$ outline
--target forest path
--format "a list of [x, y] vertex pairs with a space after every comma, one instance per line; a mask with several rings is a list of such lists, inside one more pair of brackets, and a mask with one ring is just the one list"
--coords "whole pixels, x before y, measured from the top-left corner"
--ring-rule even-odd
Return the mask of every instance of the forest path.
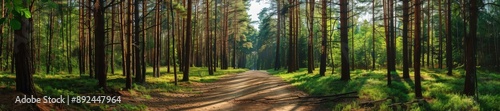
[[299, 90], [290, 84], [283, 81], [281, 78], [269, 75], [267, 72], [261, 71], [248, 71], [243, 73], [233, 74], [221, 78], [215, 82], [211, 83], [194, 83], [188, 86], [194, 89], [192, 92], [186, 93], [167, 93], [163, 92], [153, 93], [150, 94], [152, 99], [142, 100], [132, 100], [132, 102], [137, 102], [142, 103], [148, 106], [148, 110], [179, 110], [202, 111], [234, 111], [238, 110], [249, 111], [284, 111], [295, 110], [299, 111], [320, 110], [332, 110], [330, 109], [322, 109], [319, 104], [313, 103], [313, 98], [297, 98], [300, 97], [309, 96], [307, 94]]

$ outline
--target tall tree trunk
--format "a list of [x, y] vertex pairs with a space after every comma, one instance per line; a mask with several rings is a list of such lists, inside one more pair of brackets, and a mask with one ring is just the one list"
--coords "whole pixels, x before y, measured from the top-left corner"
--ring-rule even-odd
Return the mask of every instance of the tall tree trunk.
[[[33, 69], [31, 59], [30, 47], [28, 46], [29, 42], [31, 36], [30, 36], [31, 25], [30, 21], [22, 16], [18, 16], [16, 15], [14, 20], [18, 20], [21, 24], [21, 28], [16, 30], [14, 30], [14, 51], [13, 53], [15, 58], [16, 86], [16, 90], [21, 92], [27, 95], [32, 95], [36, 96], [37, 95], [34, 87], [33, 74]], [[24, 6], [28, 6], [25, 0], [23, 3]]]
[[141, 58], [141, 52], [144, 50], [141, 50], [141, 45], [139, 45], [144, 43], [140, 43], [140, 27], [139, 23], [140, 23], [139, 8], [139, 2], [140, 1], [136, 0], [134, 2], [134, 17], [135, 15], [134, 24], [134, 45], [133, 45], [135, 49], [134, 53], [135, 55], [135, 76], [136, 82], [140, 83], [144, 83], [145, 82], [145, 78], [143, 78]]
[[[326, 68], [326, 44], [327, 30], [327, 26], [326, 22], [327, 14], [326, 15], [327, 4], [326, 0], [322, 0], [322, 35], [321, 48], [321, 52], [320, 69], [320, 74], [321, 76], [325, 76]], [[310, 39], [309, 43], [311, 44], [309, 46], [312, 50], [312, 34], [310, 34]], [[311, 18], [315, 18], [312, 15], [312, 13], [311, 16]], [[312, 26], [312, 22], [310, 22], [311, 28]], [[309, 52], [311, 53], [309, 56], [311, 56], [313, 52]], [[315, 7], [312, 5], [310, 5], [314, 7], [310, 8], [312, 9]], [[312, 32], [312, 28], [309, 30], [311, 30], [310, 33]], [[313, 13], [315, 13], [312, 11], [310, 12]], [[309, 72], [312, 73], [312, 70]], [[313, 58], [309, 59], [310, 60]]]
[[183, 69], [183, 81], [189, 81], [189, 76], [190, 58], [188, 56], [190, 55], [191, 43], [192, 34], [191, 31], [191, 23], [192, 5], [192, 0], [187, 0], [187, 21], [185, 29], [186, 31], [186, 38], [184, 46], [184, 57], [188, 57], [186, 58], [184, 58], [183, 61], [184, 68]]
[[340, 9], [341, 13], [340, 15], [341, 25], [340, 23], [341, 30], [340, 35], [341, 33], [341, 69], [342, 67], [341, 76], [341, 80], [346, 80], [344, 81], [350, 80], [349, 63], [348, 38], [348, 19], [347, 12], [348, 14], [347, 0], [339, 0], [340, 2]]
[[[4, 32], [3, 34], [4, 30], [3, 26], [4, 25], [0, 26], [0, 60], [5, 56], [1, 55], [4, 53], [2, 53], [4, 46], [3, 48], [4, 36]], [[2, 10], [1, 8], [2, 11], [0, 17], [3, 18], [5, 17], [5, 11], [6, 13], [5, 8], [5, 0], [2, 0], [2, 8], [1, 6]], [[0, 71], [1, 69], [3, 65], [0, 65]]]
[[386, 39], [385, 37], [386, 45], [386, 53], [387, 63], [386, 67], [387, 71], [386, 77], [387, 75], [387, 85], [391, 85], [392, 80], [391, 79], [392, 63], [392, 58], [393, 60], [392, 53], [392, 46], [391, 48], [392, 42], [392, 27], [391, 20], [392, 22], [391, 13], [391, 5], [390, 1], [392, 0], [385, 0], [383, 1], [384, 7], [384, 23], [385, 33]]
[[[172, 22], [169, 26], [169, 24], [167, 24], [167, 45], [166, 49], [167, 55], [166, 54], [167, 58], [166, 56], [167, 60], [167, 73], [170, 73], [170, 64], [171, 66], [170, 62], [171, 60], [173, 61], [170, 57], [170, 37], [173, 37], [174, 33], [172, 32], [171, 34], [170, 30], [174, 29], [172, 28], [175, 28], [170, 25], [173, 24]], [[169, 13], [166, 14], [167, 16], [167, 23], [171, 22], [170, 21], [170, 19], [175, 19], [172, 17], [168, 16]], [[146, 11], [143, 12], [146, 13]], [[171, 2], [170, 4], [172, 4]], [[166, 0], [165, 1], [166, 3]]]
[[426, 62], [428, 68], [430, 68], [430, 62], [431, 60], [430, 55], [431, 55], [430, 48], [431, 50], [430, 46], [431, 40], [430, 41], [431, 35], [431, 27], [430, 22], [431, 24], [431, 17], [430, 19], [431, 14], [430, 10], [432, 10], [431, 7], [430, 3], [431, 1], [432, 0], [428, 0], [427, 3], [427, 36], [428, 34], [427, 39], [427, 45], [426, 49], [427, 53], [427, 62], [426, 60], [427, 64]]
[[[114, 54], [115, 46], [114, 44], [115, 40], [115, 24], [116, 22], [115, 17], [117, 12], [116, 11], [116, 6], [111, 6], [112, 10], [111, 8], [112, 15], [111, 13], [111, 41], [110, 43], [114, 45], [111, 45], [111, 53], [109, 63], [110, 61], [111, 74], [115, 74], [114, 67], [115, 62], [114, 61], [115, 59], [114, 58], [115, 52]], [[112, 2], [111, 4], [113, 4]]]
[[132, 86], [132, 79], [131, 75], [132, 73], [130, 72], [132, 69], [131, 65], [133, 65], [129, 62], [131, 62], [131, 58], [132, 40], [131, 41], [132, 35], [132, 29], [131, 25], [132, 21], [132, 11], [133, 1], [131, 0], [127, 0], [128, 6], [127, 10], [125, 26], [126, 30], [125, 31], [126, 35], [125, 42], [126, 42], [125, 47], [125, 67], [123, 72], [127, 73], [126, 74], [126, 85], [125, 89], [130, 89]]
[[211, 45], [212, 47], [211, 40], [211, 36], [210, 23], [210, 1], [208, 0], [206, 0], [206, 21], [205, 25], [206, 39], [206, 56], [207, 54], [206, 60], [209, 73], [209, 75], [214, 75], [214, 73], [212, 67], [212, 60]]
[[415, 0], [415, 33], [414, 43], [415, 47], [414, 52], [415, 50], [414, 61], [414, 70], [415, 90], [415, 94], [416, 98], [422, 98], [421, 84], [420, 71], [420, 61], [419, 63], [421, 53], [420, 46], [421, 46], [420, 41], [420, 37], [421, 32], [420, 27], [420, 21], [419, 21], [421, 18], [420, 14], [421, 12], [421, 1], [419, 0]]
[[[293, 13], [292, 8], [289, 7], [288, 11], [289, 17], [289, 23], [290, 21], [289, 27], [289, 31], [288, 36], [289, 34], [288, 56], [288, 62], [287, 60], [288, 68], [288, 73], [294, 72], [294, 68], [292, 67], [294, 67], [293, 62], [294, 64], [293, 59], [294, 59], [292, 55], [293, 55], [293, 33], [292, 35], [293, 29], [293, 18], [292, 20], [293, 16]], [[292, 3], [293, 1], [294, 0], [289, 0], [289, 3]]]
[[102, 88], [106, 89], [106, 78], [107, 74], [105, 69], [106, 65], [105, 61], [106, 57], [105, 52], [105, 30], [104, 23], [105, 25], [104, 14], [105, 10], [103, 4], [104, 6], [104, 1], [102, 0], [96, 0], [94, 6], [94, 16], [95, 40], [95, 59], [96, 59], [94, 67], [95, 67], [95, 73], [98, 78], [99, 82], [98, 86]]
[[409, 78], [408, 58], [408, 23], [409, 25], [408, 21], [409, 17], [408, 10], [409, 9], [408, 4], [408, 0], [403, 0], [403, 38], [402, 36], [403, 40], [403, 78]]
[[[91, 21], [92, 9], [90, 8], [88, 8], [87, 15], [87, 27], [88, 31], [87, 31], [88, 33], [87, 38], [88, 56], [89, 74], [91, 78], [94, 78], [93, 60], [92, 55], [93, 50], [92, 41], [92, 34]], [[88, 0], [87, 2], [87, 6], [91, 7], [92, 6], [91, 4], [91, 0]]]
[[375, 70], [375, 65], [376, 59], [375, 55], [376, 57], [375, 50], [375, 0], [373, 0], [372, 7], [372, 50], [371, 54], [372, 58], [372, 70]]
[[[309, 0], [310, 4], [309, 8], [309, 30], [308, 47], [308, 73], [313, 73], [313, 68], [314, 70], [313, 63], [314, 65], [313, 50], [313, 42], [314, 18], [314, 10], [315, 0]], [[325, 7], [323, 9], [324, 16], [327, 16], [326, 15], [326, 3], [325, 5], [324, 3]], [[324, 23], [325, 26], [322, 27], [325, 29], [326, 23]], [[322, 36], [325, 38], [326, 38], [326, 34]], [[323, 32], [326, 32], [326, 30], [323, 30]], [[325, 49], [327, 48], [323, 49], [322, 50], [327, 50]], [[322, 73], [324, 74], [324, 72], [319, 72]], [[325, 47], [324, 45], [321, 47]], [[325, 17], [323, 17], [323, 18], [324, 19]], [[324, 53], [323, 51], [321, 52]], [[322, 20], [324, 21], [326, 20]], [[325, 65], [324, 67], [326, 67]], [[278, 29], [279, 31], [279, 28]]]
[[438, 9], [439, 15], [439, 23], [438, 32], [439, 32], [438, 34], [439, 42], [438, 63], [439, 68], [442, 69], [443, 63], [442, 64], [443, 60], [442, 62], [443, 45], [442, 40], [443, 42], [442, 31], [442, 7], [441, 9], [442, 5], [442, 0], [438, 0], [438, 5], [439, 5]]
[[[85, 74], [85, 67], [84, 50], [85, 42], [84, 35], [85, 33], [84, 26], [85, 28], [84, 23], [85, 18], [84, 13], [84, 4], [83, 6], [84, 0], [79, 0], [80, 4], [79, 2], [79, 51], [78, 55], [79, 65], [79, 73], [81, 77], [84, 72]], [[38, 36], [39, 38], [41, 37], [39, 36]], [[39, 18], [38, 20], [40, 20]]]
[[217, 54], [217, 47], [218, 49], [217, 41], [218, 23], [217, 25], [218, 21], [218, 16], [219, 16], [217, 12], [218, 12], [217, 9], [218, 9], [217, 6], [218, 2], [217, 1], [219, 0], [216, 0], [214, 7], [214, 14], [215, 18], [214, 23], [215, 28], [214, 31], [215, 29], [213, 36], [214, 40], [213, 38], [213, 45], [214, 43], [213, 49], [213, 53], [212, 51], [213, 56], [213, 60], [212, 60], [214, 67], [213, 66], [213, 70], [215, 73], [218, 65], [218, 60], [219, 58]]
[[[277, 18], [278, 16], [277, 21], [278, 21], [277, 26], [277, 34], [276, 43], [277, 41], [276, 46], [276, 51], [274, 67], [275, 70], [279, 70], [281, 65], [280, 64], [281, 60], [280, 62], [280, 41], [281, 35], [280, 37], [281, 33], [281, 21], [282, 17], [281, 10], [282, 6], [281, 8], [281, 0], [277, 0]], [[243, 56], [242, 56], [243, 58], [245, 57]]]
[[[71, 47], [69, 41], [70, 43], [71, 33], [71, 23], [72, 23], [70, 18], [71, 14], [70, 9], [71, 8], [73, 7], [68, 6], [66, 18], [66, 23], [67, 21], [66, 26], [66, 57], [68, 72], [70, 75], [72, 72], [72, 65], [70, 61]], [[31, 43], [32, 49], [34, 49], [34, 43]], [[71, 4], [71, 0], [67, 0], [68, 4]], [[33, 60], [36, 59], [33, 56]], [[35, 51], [33, 50], [32, 52], [34, 53]], [[32, 17], [30, 20], [32, 21]], [[34, 55], [33, 53], [32, 55]], [[31, 61], [33, 62], [35, 61], [33, 61]]]
[[294, 62], [295, 67], [294, 65], [294, 70], [299, 70], [299, 64], [300, 60], [299, 62], [298, 50], [299, 32], [300, 34], [299, 29], [300, 12], [299, 10], [300, 6], [299, 4], [299, 0], [295, 0], [294, 5], [295, 3], [294, 12], [295, 10], [294, 15], [295, 13], [294, 18], [295, 21], [294, 24], [295, 25], [294, 30], [295, 30], [294, 35], [293, 46], [294, 44], [293, 50], [294, 48], [293, 52]]
[[49, 38], [48, 47], [47, 59], [46, 68], [46, 74], [50, 74], [51, 69], [52, 55], [52, 51], [53, 35], [53, 20], [54, 18], [53, 11], [51, 8], [50, 12], [49, 29], [48, 33]]
[[447, 4], [446, 23], [446, 66], [448, 70], [447, 75], [452, 75], [453, 62], [452, 53], [452, 46], [451, 25], [452, 24], [451, 17], [452, 10], [451, 9], [451, 0], [447, 0]]
[[390, 29], [391, 35], [391, 39], [390, 41], [391, 45], [390, 50], [391, 48], [391, 63], [390, 67], [391, 71], [393, 74], [397, 74], [396, 70], [395, 66], [396, 68], [396, 26], [395, 24], [396, 20], [394, 8], [395, 3], [393, 2], [396, 0], [390, 0], [390, 25], [391, 31]]
[[125, 76], [126, 76], [127, 72], [126, 61], [126, 41], [125, 43], [126, 29], [126, 12], [124, 11], [125, 9], [124, 7], [126, 3], [125, 1], [124, 1], [120, 3], [119, 8], [120, 18], [119, 16], [120, 22], [120, 30], [121, 28], [120, 35], [121, 48], [122, 62], [122, 75]]
[[222, 50], [221, 65], [221, 69], [227, 69], [228, 67], [228, 50], [227, 52], [228, 46], [228, 41], [229, 31], [228, 26], [229, 6], [230, 3], [226, 0], [225, 0], [224, 13], [224, 36], [222, 46], [221, 52]]
[[476, 39], [477, 25], [478, 11], [477, 0], [470, 0], [470, 4], [468, 8], [470, 16], [469, 21], [469, 35], [466, 39], [466, 52], [468, 53], [465, 53], [466, 59], [466, 74], [464, 86], [464, 94], [470, 96], [471, 96], [475, 95], [476, 91], [477, 84], [476, 65], [476, 45], [477, 37]]
[[354, 31], [355, 27], [354, 24], [355, 26], [354, 9], [354, 1], [352, 0], [350, 0], [348, 4], [351, 4], [351, 8], [347, 13], [351, 15], [348, 15], [348, 18], [351, 18], [352, 17], [350, 26], [349, 27], [354, 27], [354, 28], [352, 28], [351, 33], [351, 58], [350, 56], [351, 60], [351, 66], [350, 70], [354, 70], [355, 64], [356, 66], [355, 62], [354, 47]]
[[141, 65], [141, 69], [140, 69], [142, 77], [141, 77], [144, 81], [142, 82], [145, 82], [146, 78], [146, 67], [147, 67], [145, 59], [147, 57], [146, 54], [146, 48], [145, 44], [147, 43], [147, 30], [146, 26], [147, 16], [146, 12], [148, 8], [147, 5], [147, 1], [145, 0], [143, 1], [142, 2], [142, 6], [143, 8], [142, 13], [143, 15], [141, 19], [142, 21], [142, 37], [142, 41], [140, 47], [141, 47], [140, 56], [141, 56], [140, 61]]

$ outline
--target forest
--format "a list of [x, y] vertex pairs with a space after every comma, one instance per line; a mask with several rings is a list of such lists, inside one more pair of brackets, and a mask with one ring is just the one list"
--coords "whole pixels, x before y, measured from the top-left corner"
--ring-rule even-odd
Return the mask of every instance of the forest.
[[0, 111], [7, 110], [175, 110], [279, 110], [318, 110], [322, 111], [357, 110], [423, 110], [500, 110], [500, 95], [496, 92], [500, 87], [500, 27], [500, 0], [1, 0], [0, 29]]

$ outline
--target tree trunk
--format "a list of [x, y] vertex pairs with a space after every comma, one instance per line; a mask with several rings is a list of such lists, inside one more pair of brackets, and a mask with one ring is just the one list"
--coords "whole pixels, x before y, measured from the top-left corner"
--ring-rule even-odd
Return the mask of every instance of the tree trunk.
[[213, 69], [212, 68], [212, 54], [211, 45], [212, 47], [211, 40], [211, 30], [209, 24], [210, 26], [210, 1], [208, 0], [206, 0], [206, 21], [205, 25], [206, 39], [206, 56], [207, 54], [206, 60], [209, 73], [209, 75], [214, 75]]
[[85, 74], [85, 67], [84, 50], [85, 42], [84, 35], [85, 33], [84, 26], [85, 28], [84, 23], [85, 18], [84, 13], [84, 6], [83, 4], [84, 0], [78, 0], [80, 1], [79, 6], [79, 51], [78, 55], [79, 65], [79, 73], [81, 77], [84, 72]]
[[[314, 10], [315, 0], [309, 0], [310, 4], [309, 9], [310, 7], [309, 14], [309, 30], [308, 47], [308, 73], [313, 73], [313, 68], [314, 70], [313, 63], [314, 65], [313, 50], [313, 45], [312, 40], [313, 42], [314, 18]], [[326, 7], [326, 3], [325, 5], [322, 12], [323, 13], [325, 14], [324, 16], [326, 16], [326, 11], [325, 12]], [[322, 36], [326, 38], [326, 34]], [[326, 26], [326, 24], [327, 23], [323, 22], [325, 24], [322, 24]], [[321, 72], [324, 76], [324, 72], [319, 71]], [[324, 29], [326, 29], [327, 28], [323, 26]], [[324, 31], [322, 32], [326, 32], [326, 30], [322, 30]], [[323, 17], [323, 19], [326, 18], [324, 17]], [[322, 53], [324, 53], [323, 50]], [[321, 46], [324, 47], [326, 46]], [[322, 20], [324, 21], [326, 20]], [[326, 67], [325, 65], [324, 67]], [[279, 28], [278, 29], [279, 31]], [[325, 49], [326, 51], [326, 48]]]
[[[70, 43], [71, 34], [72, 30], [71, 32], [71, 26], [70, 26], [72, 22], [70, 18], [71, 13], [69, 9], [68, 9], [66, 17], [66, 23], [67, 21], [66, 26], [66, 57], [68, 72], [70, 75], [72, 72], [72, 65], [70, 60], [71, 48], [70, 44], [69, 41]], [[31, 43], [32, 49], [34, 49], [34, 43]], [[71, 0], [67, 0], [68, 4], [71, 4]], [[30, 21], [34, 20], [31, 17]], [[35, 51], [33, 50], [32, 52], [34, 53]], [[34, 57], [33, 57], [33, 60], [36, 58]], [[68, 8], [70, 8], [69, 6]], [[33, 53], [32, 55], [34, 55]], [[33, 61], [31, 61], [33, 62], [35, 61]], [[35, 68], [34, 66], [33, 68]]]
[[372, 50], [371, 54], [372, 58], [372, 70], [375, 70], [376, 57], [374, 56], [376, 56], [375, 51], [375, 0], [373, 0], [372, 7]]
[[[288, 47], [289, 45], [288, 50], [288, 58], [287, 62], [288, 66], [288, 73], [294, 72], [293, 63], [294, 63], [293, 60], [293, 55], [292, 57], [293, 51], [292, 53], [293, 49], [293, 39], [292, 35], [293, 29], [292, 23], [293, 25], [293, 18], [292, 20], [293, 14], [293, 12], [290, 6], [288, 9], [289, 13], [288, 11], [289, 18], [288, 18], [290, 23], [289, 26], [289, 31], [288, 36], [289, 34]], [[289, 3], [292, 3], [292, 0], [289, 0]]]
[[105, 10], [103, 4], [104, 6], [104, 1], [102, 0], [96, 0], [94, 6], [94, 16], [95, 40], [95, 59], [96, 59], [94, 67], [95, 67], [95, 73], [98, 78], [99, 82], [98, 86], [102, 88], [106, 89], [106, 78], [107, 74], [105, 69], [106, 65], [105, 60], [106, 55], [105, 54], [105, 30], [104, 23], [105, 25], [104, 14]]
[[347, 0], [340, 0], [340, 8], [341, 12], [340, 16], [341, 24], [340, 23], [341, 30], [340, 35], [341, 33], [341, 69], [342, 67], [341, 76], [341, 80], [348, 81], [346, 80], [350, 80], [349, 64], [348, 39], [348, 18], [347, 14], [348, 10], [347, 5]]
[[[14, 43], [15, 41], [14, 50], [15, 63], [16, 83], [16, 90], [21, 92], [27, 95], [32, 95], [37, 96], [34, 86], [33, 75], [33, 69], [31, 59], [30, 47], [28, 46], [30, 38], [31, 23], [28, 19], [21, 16], [15, 16], [15, 20], [19, 20], [20, 23], [21, 21], [21, 28], [17, 30], [14, 30]], [[23, 4], [25, 5], [28, 3], [24, 2]]]
[[[277, 28], [276, 49], [275, 61], [274, 66], [275, 64], [274, 68], [275, 70], [279, 70], [281, 65], [280, 64], [280, 41], [281, 35], [280, 37], [281, 31], [281, 21], [282, 17], [281, 10], [282, 6], [281, 8], [281, 0], [277, 0]], [[245, 57], [244, 55], [243, 58]]]
[[430, 22], [431, 24], [431, 17], [430, 19], [431, 14], [430, 10], [432, 10], [430, 4], [431, 0], [428, 0], [427, 3], [427, 36], [428, 34], [427, 39], [427, 45], [426, 49], [427, 53], [427, 62], [426, 60], [427, 64], [426, 62], [428, 68], [430, 68], [430, 64], [431, 58], [430, 59], [431, 51], [430, 53], [431, 46], [430, 48], [431, 39], [430, 41], [431, 35], [431, 27]]
[[191, 46], [191, 41], [192, 35], [191, 30], [191, 23], [192, 5], [192, 0], [187, 0], [187, 21], [185, 29], [186, 31], [186, 38], [184, 46], [184, 57], [188, 57], [186, 58], [184, 58], [183, 61], [184, 68], [183, 69], [183, 81], [189, 81], [189, 76], [190, 58], [189, 58]]
[[468, 96], [471, 96], [475, 95], [476, 91], [477, 82], [476, 69], [476, 43], [477, 39], [476, 37], [477, 27], [478, 9], [477, 2], [479, 1], [473, 0], [470, 1], [469, 10], [470, 17], [469, 20], [469, 35], [466, 39], [466, 52], [468, 53], [465, 53], [466, 59], [466, 74], [464, 86], [464, 94]]
[[446, 65], [448, 70], [447, 75], [452, 75], [453, 62], [452, 53], [452, 46], [451, 25], [452, 21], [451, 20], [451, 12], [452, 14], [451, 5], [451, 0], [447, 0], [447, 4], [446, 23]]
[[48, 48], [46, 68], [46, 74], [50, 74], [51, 65], [52, 59], [51, 61], [52, 57], [52, 51], [53, 35], [53, 20], [54, 18], [53, 11], [51, 8], [50, 13], [49, 28], [48, 35], [49, 33], [48, 37], [49, 36]]
[[140, 19], [139, 14], [139, 2], [140, 1], [136, 0], [134, 2], [134, 17], [135, 15], [134, 24], [134, 44], [135, 52], [134, 50], [135, 56], [135, 76], [136, 82], [140, 83], [144, 83], [145, 82], [145, 78], [143, 78], [142, 68], [141, 53], [144, 50], [141, 50], [141, 47], [143, 43], [140, 43], [140, 25], [139, 25], [141, 17]]
[[[94, 73], [93, 66], [92, 66], [94, 62], [93, 63], [92, 52], [93, 52], [92, 47], [93, 49], [92, 42], [92, 34], [91, 21], [92, 9], [90, 8], [88, 8], [87, 19], [87, 27], [88, 31], [86, 32], [88, 32], [87, 39], [88, 45], [87, 43], [88, 51], [88, 56], [89, 74], [91, 78], [94, 78]], [[88, 0], [87, 2], [87, 6], [92, 6], [91, 4], [91, 0]]]
[[[321, 76], [325, 76], [326, 68], [326, 46], [327, 28], [326, 20], [327, 16], [326, 12], [327, 6], [327, 2], [326, 0], [322, 0], [322, 34], [321, 51], [320, 69], [320, 74]], [[312, 48], [312, 29], [311, 27], [309, 42], [310, 44], [309, 46], [311, 50]], [[311, 18], [315, 18], [312, 15], [312, 14], [311, 15]], [[312, 28], [312, 22], [312, 20], [310, 23]], [[309, 52], [311, 53], [309, 56], [311, 56], [313, 52]], [[310, 73], [312, 73], [312, 70], [310, 70]], [[313, 11], [310, 13], [315, 13]], [[310, 8], [313, 9], [314, 7]], [[313, 58], [309, 59], [310, 60]]]
[[415, 36], [414, 43], [415, 47], [414, 52], [415, 50], [414, 61], [414, 70], [415, 90], [415, 94], [416, 98], [422, 98], [421, 84], [420, 71], [420, 62], [418, 62], [420, 59], [421, 52], [420, 47], [421, 46], [420, 41], [420, 31], [421, 33], [420, 26], [420, 20], [419, 22], [421, 15], [420, 17], [421, 7], [421, 1], [419, 0], [415, 0], [415, 22]]
[[409, 76], [408, 59], [408, 23], [409, 25], [408, 21], [409, 17], [408, 10], [409, 9], [408, 4], [408, 0], [403, 0], [403, 38], [402, 36], [403, 40], [403, 78], [410, 78]]
[[387, 85], [391, 85], [392, 80], [391, 79], [391, 73], [393, 70], [392, 58], [393, 60], [394, 58], [392, 55], [392, 25], [393, 27], [392, 23], [391, 4], [390, 0], [384, 0], [384, 21], [385, 33], [386, 39], [385, 37], [386, 45], [386, 50], [387, 66], [386, 64], [387, 71], [387, 75], [386, 73], [387, 79]]
[[439, 46], [438, 65], [441, 70], [443, 67], [442, 68], [443, 64], [442, 66], [443, 62], [442, 64], [443, 60], [442, 62], [443, 45], [442, 40], [443, 42], [442, 31], [442, 7], [441, 9], [442, 5], [442, 0], [438, 0], [438, 5], [439, 5], [438, 9], [439, 15], [439, 25], [438, 30], [439, 34], [438, 32], [439, 44]]
[[123, 72], [127, 73], [126, 74], [126, 88], [124, 89], [130, 89], [132, 86], [132, 79], [131, 75], [132, 73], [130, 72], [132, 69], [131, 65], [133, 65], [129, 62], [131, 62], [131, 56], [132, 42], [131, 37], [132, 39], [132, 31], [131, 27], [132, 19], [132, 8], [133, 4], [132, 0], [127, 0], [128, 6], [127, 10], [125, 26], [126, 30], [125, 32], [126, 34], [125, 43], [126, 41], [125, 48], [125, 67]]
[[[115, 35], [115, 22], [116, 6], [111, 6], [112, 10], [111, 8], [112, 15], [111, 13], [111, 42], [109, 43], [114, 44], [115, 40], [114, 41]], [[115, 48], [114, 46], [116, 45], [111, 45], [111, 53], [109, 63], [110, 61], [111, 74], [115, 74], [114, 69], [114, 62], [115, 64], [114, 59], [115, 61], [114, 57], [115, 53], [114, 52]]]

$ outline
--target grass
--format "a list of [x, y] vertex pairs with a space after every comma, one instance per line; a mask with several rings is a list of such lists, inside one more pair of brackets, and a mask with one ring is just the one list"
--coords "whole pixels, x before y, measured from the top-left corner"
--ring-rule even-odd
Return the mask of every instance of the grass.
[[[86, 95], [109, 95], [97, 87], [98, 80], [90, 78], [87, 74], [81, 76], [78, 74], [38, 74], [40, 73], [34, 75], [35, 88], [40, 95], [52, 96], [67, 95], [71, 96]], [[131, 95], [146, 99], [151, 99], [149, 93], [156, 92], [191, 92], [190, 88], [181, 85], [176, 87], [173, 82], [174, 81], [173, 70], [169, 73], [167, 73], [167, 68], [165, 67], [160, 68], [161, 77], [156, 78], [152, 76], [153, 69], [149, 66], [146, 70], [146, 83], [140, 84], [133, 84], [132, 89], [127, 90]], [[213, 75], [209, 75], [207, 67], [192, 67], [190, 70], [190, 82], [180, 82], [184, 84], [189, 84], [192, 82], [213, 82], [226, 75], [232, 73], [237, 73], [246, 71], [248, 69], [231, 69], [223, 70], [219, 69]], [[107, 82], [108, 88], [115, 90], [122, 90], [125, 86], [125, 76], [122, 76], [122, 70], [117, 70], [114, 74], [108, 73]], [[0, 91], [14, 91], [13, 87], [15, 87], [15, 74], [0, 73]], [[140, 110], [144, 109], [145, 105], [134, 106], [129, 104], [122, 104], [114, 107], [123, 109]], [[104, 109], [111, 108], [105, 104], [97, 106], [90, 106], [86, 104], [79, 104], [81, 108], [89, 110]], [[182, 73], [177, 72], [179, 81], [182, 79]], [[4, 108], [9, 106], [0, 106], [0, 110]]]
[[[406, 79], [402, 78], [402, 71], [396, 71], [400, 74], [392, 74], [393, 81], [391, 86], [387, 86], [386, 70], [377, 70], [373, 71], [367, 70], [357, 70], [351, 71], [351, 81], [340, 81], [340, 71], [330, 74], [332, 70], [327, 70], [327, 75], [323, 77], [319, 76], [318, 68], [312, 74], [308, 74], [306, 69], [301, 69], [293, 73], [289, 73], [285, 70], [267, 70], [272, 74], [281, 78], [302, 90], [312, 95], [327, 95], [343, 93], [354, 91], [358, 91], [358, 95], [360, 98], [356, 101], [345, 103], [341, 103], [329, 104], [328, 107], [332, 107], [335, 110], [355, 110], [359, 109], [382, 110], [390, 110], [389, 105], [393, 102], [407, 102], [415, 100], [413, 76], [413, 72], [410, 72], [410, 79]], [[477, 101], [472, 97], [463, 96], [461, 93], [463, 90], [465, 74], [463, 70], [455, 70], [453, 76], [447, 76], [445, 70], [433, 69], [424, 69], [421, 71], [423, 95], [426, 102], [422, 102], [418, 104], [412, 104], [408, 107], [400, 107], [397, 109], [408, 110], [495, 110], [500, 110], [500, 96], [497, 92], [500, 87], [500, 77], [498, 73], [483, 71], [478, 71], [478, 85], [479, 97]], [[394, 101], [386, 101], [375, 107], [364, 107], [358, 105], [362, 102], [385, 99], [389, 97], [394, 98]]]

